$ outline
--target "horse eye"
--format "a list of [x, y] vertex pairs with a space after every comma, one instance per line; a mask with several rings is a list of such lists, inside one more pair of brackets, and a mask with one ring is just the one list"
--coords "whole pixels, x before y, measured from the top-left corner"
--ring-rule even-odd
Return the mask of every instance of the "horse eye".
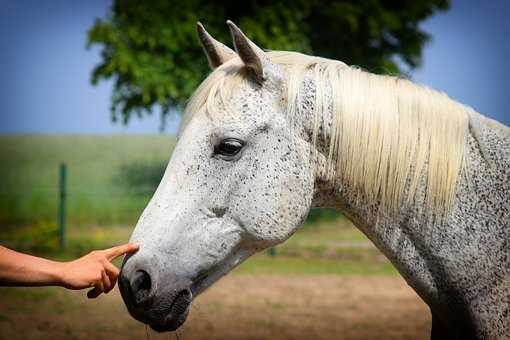
[[245, 144], [241, 141], [236, 139], [230, 138], [222, 140], [219, 144], [217, 144], [214, 150], [214, 154], [221, 155], [227, 157], [231, 157], [236, 155], [240, 152], [244, 145]]

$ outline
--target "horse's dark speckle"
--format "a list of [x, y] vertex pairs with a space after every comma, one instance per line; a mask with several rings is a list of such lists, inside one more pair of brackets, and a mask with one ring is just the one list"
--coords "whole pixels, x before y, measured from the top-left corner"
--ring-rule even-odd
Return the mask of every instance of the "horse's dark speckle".
[[[425, 208], [425, 181], [420, 184], [417, 195], [395, 213], [386, 212], [378, 203], [366, 204], [354, 187], [324, 175], [332, 125], [331, 96], [327, 114], [321, 118], [316, 143], [312, 143], [315, 120], [315, 86], [312, 71], [307, 75], [302, 83], [296, 116], [288, 117], [285, 106], [285, 77], [283, 69], [266, 58], [261, 58], [267, 79], [260, 85], [253, 82], [243, 83], [230, 94], [231, 107], [211, 115], [202, 110], [194, 114], [181, 135], [161, 184], [142, 215], [131, 238], [144, 246], [126, 261], [123, 271], [141, 269], [149, 271], [158, 291], [154, 292], [156, 303], [148, 317], [165, 317], [176, 291], [186, 291], [200, 273], [209, 272], [207, 284], [192, 293], [197, 294], [252, 254], [285, 241], [301, 226], [311, 207], [336, 207], [352, 220], [394, 264], [406, 280], [432, 309], [434, 322], [447, 332], [441, 337], [451, 339], [510, 339], [510, 135], [492, 127], [478, 115], [472, 115], [480, 127], [479, 137], [469, 134], [466, 141], [465, 168], [459, 180], [453, 208], [446, 217], [433, 214]], [[219, 136], [240, 139], [246, 144], [237, 160], [228, 161], [210, 155]]]

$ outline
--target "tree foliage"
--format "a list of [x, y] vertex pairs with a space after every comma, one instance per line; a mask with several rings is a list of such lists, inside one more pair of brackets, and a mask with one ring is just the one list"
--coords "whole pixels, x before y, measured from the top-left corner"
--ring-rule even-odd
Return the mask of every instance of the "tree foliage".
[[399, 63], [411, 69], [420, 65], [422, 49], [429, 37], [419, 26], [421, 22], [435, 13], [449, 7], [448, 0], [305, 0], [287, 1], [283, 0], [263, 1], [248, 0], [240, 1], [188, 0], [184, 1], [166, 0], [115, 0], [106, 18], [98, 19], [88, 32], [88, 46], [100, 45], [102, 61], [93, 69], [92, 78], [93, 85], [104, 79], [114, 79], [111, 110], [113, 121], [121, 117], [125, 124], [134, 114], [141, 117], [152, 112], [154, 108], [160, 107], [163, 120], [173, 109], [179, 111], [199, 83], [210, 72], [196, 35], [196, 22], [200, 19], [215, 38], [231, 46], [231, 40], [224, 20], [231, 19], [253, 40], [263, 48], [277, 50], [292, 50], [341, 60], [352, 65], [357, 65], [376, 73], [400, 73]]

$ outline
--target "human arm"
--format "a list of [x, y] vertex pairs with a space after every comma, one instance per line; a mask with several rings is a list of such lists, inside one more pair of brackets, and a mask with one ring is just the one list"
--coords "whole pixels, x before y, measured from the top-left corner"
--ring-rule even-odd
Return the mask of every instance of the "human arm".
[[87, 293], [89, 298], [93, 298], [103, 293], [108, 293], [115, 285], [119, 273], [119, 269], [113, 265], [110, 261], [124, 254], [135, 252], [139, 247], [135, 244], [130, 243], [103, 250], [96, 250], [76, 260], [68, 262], [59, 262], [25, 254], [0, 246], [0, 285], [7, 286], [62, 286], [71, 289], [94, 288]]

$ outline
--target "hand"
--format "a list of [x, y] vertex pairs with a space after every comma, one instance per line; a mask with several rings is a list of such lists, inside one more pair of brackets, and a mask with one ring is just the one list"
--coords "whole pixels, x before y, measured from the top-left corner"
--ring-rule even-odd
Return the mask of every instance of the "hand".
[[131, 243], [121, 245], [104, 250], [99, 250], [93, 251], [86, 255], [74, 261], [63, 263], [60, 272], [61, 284], [65, 287], [71, 289], [83, 289], [93, 287], [86, 295], [90, 298], [95, 298], [102, 293], [107, 293], [113, 289], [116, 283], [120, 270], [110, 262], [116, 258], [127, 253], [132, 253], [138, 250], [138, 245]]

